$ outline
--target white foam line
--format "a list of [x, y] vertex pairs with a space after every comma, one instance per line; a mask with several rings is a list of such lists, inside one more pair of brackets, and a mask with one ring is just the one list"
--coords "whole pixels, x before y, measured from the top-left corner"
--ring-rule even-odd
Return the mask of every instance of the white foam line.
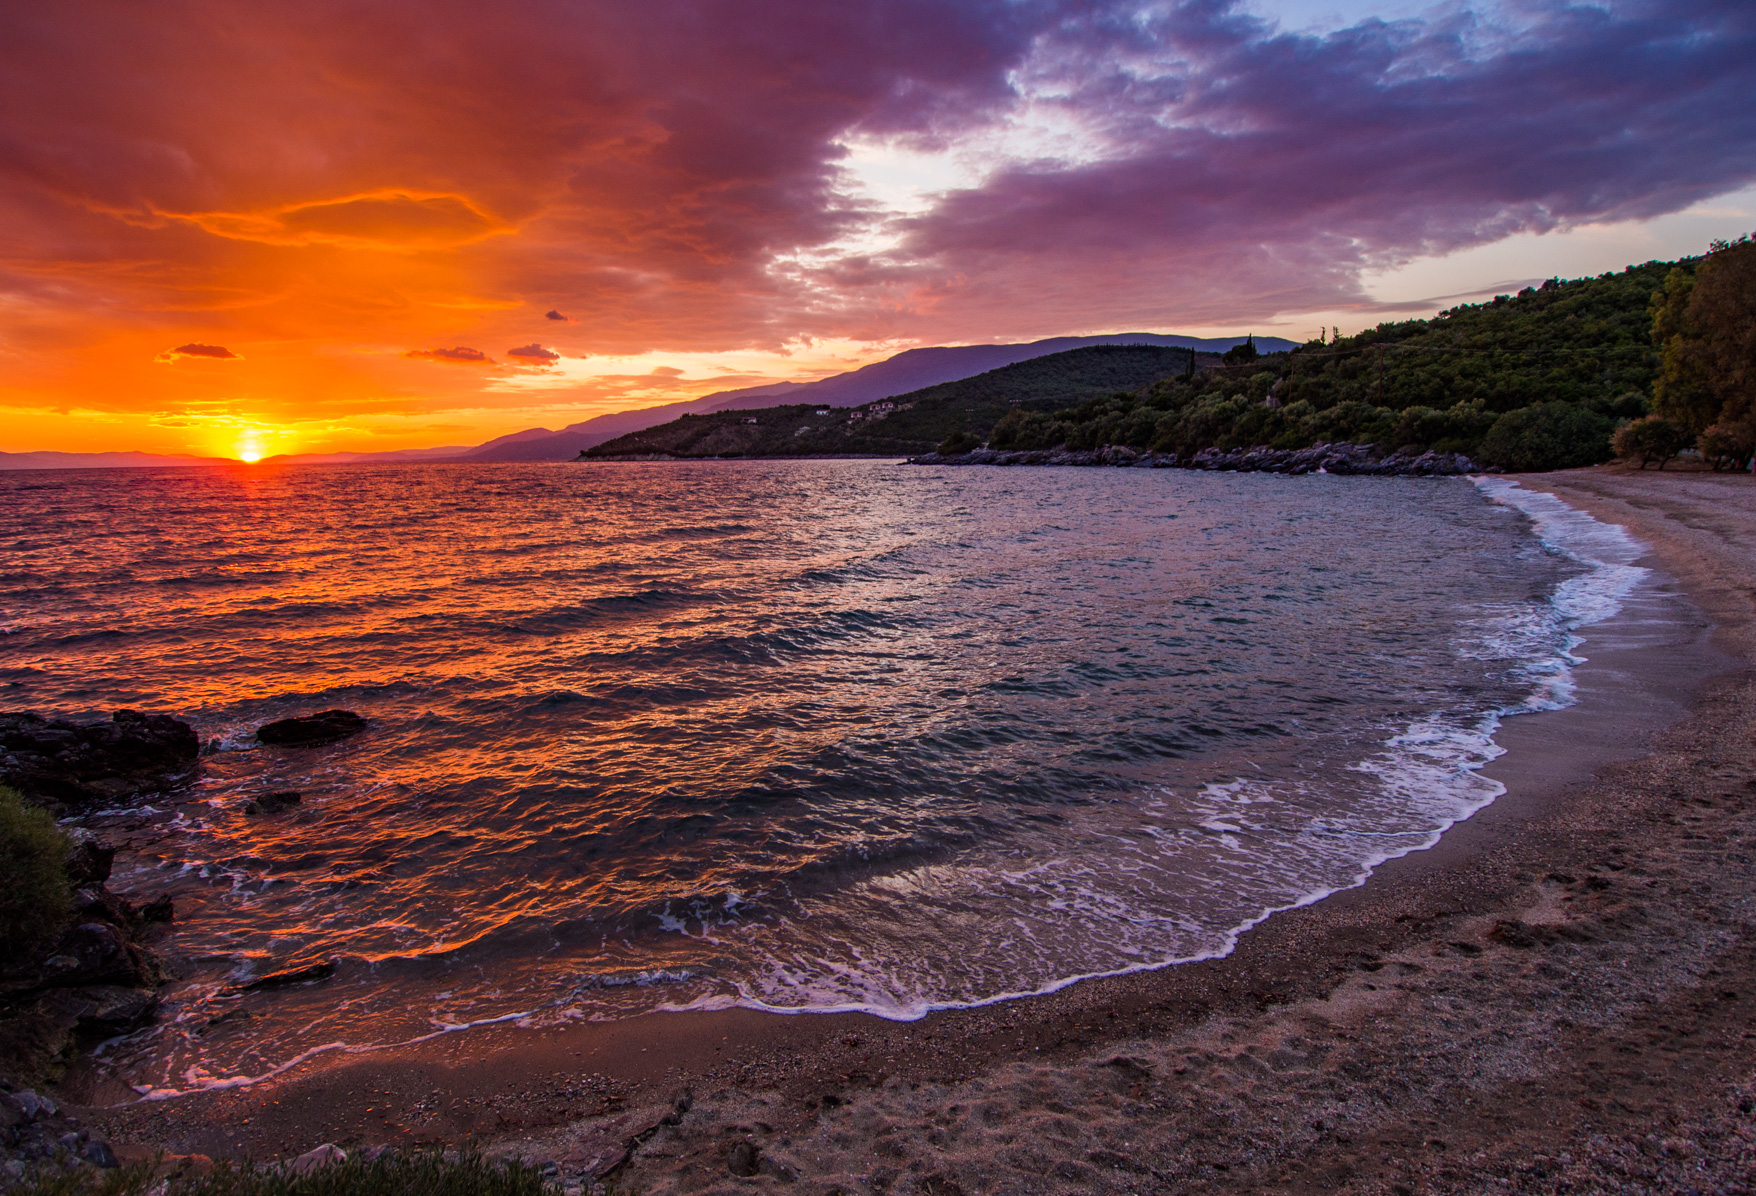
[[188, 1075], [190, 1086], [182, 1089], [134, 1086], [142, 1101], [162, 1101], [202, 1092], [247, 1087], [270, 1080], [311, 1059], [328, 1053], [364, 1054], [413, 1046], [451, 1034], [477, 1028], [521, 1020], [533, 1016], [534, 1011], [521, 1011], [464, 1023], [444, 1024], [432, 1032], [397, 1042], [360, 1044], [334, 1042], [312, 1047], [274, 1066], [259, 1075], [201, 1079]]
[[[1573, 631], [1619, 614], [1627, 595], [1650, 571], [1631, 563], [1647, 553], [1647, 546], [1618, 525], [1605, 523], [1545, 492], [1526, 490], [1508, 478], [1484, 476], [1470, 478], [1488, 500], [1518, 511], [1531, 520], [1533, 534], [1547, 547], [1587, 567], [1589, 572], [1561, 583], [1549, 599], [1568, 632], [1564, 658], [1553, 673], [1539, 680], [1528, 699], [1516, 707], [1483, 713], [1472, 728], [1440, 727], [1430, 721], [1413, 724], [1385, 743], [1386, 755], [1354, 766], [1360, 771], [1404, 778], [1413, 767], [1415, 787], [1462, 785], [1460, 809], [1423, 835], [1420, 844], [1367, 856], [1351, 882], [1311, 891], [1287, 903], [1268, 907], [1224, 933], [1220, 945], [1197, 954], [1068, 976], [1037, 987], [973, 1000], [912, 1003], [905, 1007], [854, 1001], [832, 1001], [816, 1005], [782, 1006], [746, 995], [705, 997], [686, 1004], [661, 1004], [658, 1010], [678, 1012], [741, 1007], [781, 1014], [862, 1012], [895, 1021], [916, 1021], [938, 1010], [985, 1007], [1016, 999], [1048, 995], [1086, 980], [1117, 977], [1229, 956], [1244, 933], [1278, 913], [1308, 906], [1337, 893], [1362, 886], [1381, 864], [1436, 846], [1445, 833], [1506, 793], [1504, 784], [1479, 775], [1479, 770], [1506, 752], [1493, 738], [1505, 716], [1568, 708], [1576, 702], [1569, 666], [1585, 662], [1572, 652], [1581, 642]], [[1447, 758], [1419, 760], [1421, 746], [1433, 743], [1436, 731], [1457, 745]]]
[[[1199, 953], [1058, 978], [1043, 985], [972, 1000], [912, 1003], [904, 1007], [856, 1001], [831, 1001], [808, 1005], [777, 1005], [746, 994], [706, 996], [684, 1004], [659, 1003], [656, 1012], [689, 1012], [740, 1007], [777, 1014], [865, 1013], [900, 1022], [915, 1021], [939, 1010], [985, 1007], [1023, 998], [1049, 995], [1086, 980], [1118, 977], [1229, 956], [1243, 934], [1278, 913], [1306, 907], [1335, 894], [1363, 885], [1383, 863], [1434, 847], [1448, 830], [1488, 806], [1506, 791], [1502, 783], [1480, 776], [1478, 771], [1505, 752], [1492, 738], [1505, 716], [1564, 708], [1575, 703], [1569, 665], [1584, 662], [1571, 651], [1581, 642], [1572, 631], [1613, 617], [1649, 570], [1633, 565], [1648, 549], [1621, 526], [1604, 523], [1544, 492], [1526, 490], [1510, 479], [1478, 476], [1471, 479], [1488, 500], [1518, 511], [1530, 519], [1535, 536], [1547, 547], [1587, 567], [1587, 572], [1560, 584], [1550, 600], [1568, 633], [1565, 658], [1556, 672], [1539, 680], [1529, 699], [1515, 707], [1481, 714], [1472, 728], [1417, 722], [1386, 742], [1384, 754], [1354, 766], [1417, 791], [1461, 787], [1459, 809], [1419, 836], [1420, 843], [1366, 856], [1349, 882], [1314, 890], [1285, 903], [1266, 907], [1222, 934], [1219, 945]], [[334, 1043], [312, 1048], [258, 1076], [203, 1081], [188, 1089], [139, 1089], [144, 1100], [168, 1099], [195, 1091], [246, 1086], [268, 1080], [317, 1055], [337, 1051], [354, 1054], [412, 1046], [454, 1032], [531, 1017], [533, 1010], [443, 1028], [402, 1042], [362, 1045]], [[1452, 750], [1440, 754], [1426, 749], [1448, 740]]]

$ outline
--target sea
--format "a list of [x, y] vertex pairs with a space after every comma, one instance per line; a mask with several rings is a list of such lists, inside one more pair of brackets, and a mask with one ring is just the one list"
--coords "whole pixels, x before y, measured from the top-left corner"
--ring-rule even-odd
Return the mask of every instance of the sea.
[[[123, 848], [111, 886], [140, 900], [170, 894], [177, 920], [159, 947], [174, 974], [155, 1024], [97, 1047], [100, 1062], [146, 1098], [263, 1081], [325, 1055], [352, 1055], [505, 1023], [534, 1026], [736, 1006], [787, 1013], [860, 1010], [895, 1019], [1049, 992], [1080, 980], [1222, 956], [1260, 920], [1359, 884], [1383, 861], [1428, 847], [1503, 791], [1484, 775], [1502, 720], [1569, 704], [1579, 627], [1613, 615], [1643, 573], [1630, 537], [1510, 480], [1288, 476], [1143, 469], [956, 468], [845, 460], [67, 470], [0, 473], [0, 707], [87, 720], [127, 707], [187, 719], [205, 746], [194, 785], [80, 820]], [[327, 747], [266, 747], [253, 734], [267, 722], [339, 707], [365, 716], [365, 732]], [[336, 961], [323, 983], [240, 993], [250, 979], [312, 958]], [[291, 789], [302, 799], [283, 813], [250, 814], [251, 799]]]

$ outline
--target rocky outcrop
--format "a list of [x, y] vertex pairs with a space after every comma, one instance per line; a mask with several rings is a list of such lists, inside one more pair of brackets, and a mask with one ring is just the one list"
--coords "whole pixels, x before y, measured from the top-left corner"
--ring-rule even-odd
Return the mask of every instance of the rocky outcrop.
[[358, 714], [350, 711], [335, 709], [320, 712], [316, 714], [280, 720], [260, 727], [255, 734], [260, 743], [276, 746], [314, 746], [338, 741], [363, 731], [367, 721]]
[[1384, 454], [1375, 445], [1319, 444], [1306, 449], [1286, 450], [1258, 447], [1226, 451], [1208, 448], [1184, 459], [1175, 453], [1154, 453], [1122, 446], [1107, 446], [1092, 450], [1055, 449], [1023, 451], [1003, 451], [985, 448], [954, 455], [929, 454], [909, 459], [914, 464], [1016, 466], [1093, 466], [1196, 469], [1214, 471], [1347, 474], [1397, 476], [1451, 476], [1500, 471], [1481, 468], [1463, 454], [1399, 452]]
[[115, 850], [75, 829], [65, 868], [72, 886], [71, 919], [65, 930], [33, 951], [0, 959], [0, 1076], [13, 1081], [32, 1081], [53, 1076], [79, 1039], [100, 1039], [126, 1033], [146, 1023], [158, 1010], [157, 989], [165, 977], [161, 965], [144, 940], [153, 924], [171, 921], [174, 911], [168, 895], [139, 908], [106, 887]]
[[21, 1181], [33, 1170], [53, 1165], [50, 1175], [69, 1167], [117, 1168], [120, 1164], [108, 1142], [92, 1138], [75, 1117], [63, 1112], [55, 1101], [30, 1089], [0, 1089], [0, 1184]]
[[118, 709], [108, 723], [78, 724], [60, 720], [46, 720], [31, 712], [0, 712], [0, 783], [16, 789], [27, 798], [59, 814], [119, 804], [184, 785], [193, 778], [198, 767], [200, 740], [191, 725], [170, 717]]

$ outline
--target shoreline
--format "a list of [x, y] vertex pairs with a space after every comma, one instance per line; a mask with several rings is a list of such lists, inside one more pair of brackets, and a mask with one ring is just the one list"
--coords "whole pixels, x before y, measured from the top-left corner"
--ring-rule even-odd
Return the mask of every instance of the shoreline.
[[[1564, 710], [1505, 720], [1495, 738], [1508, 752], [1483, 770], [1509, 790], [1427, 850], [1382, 863], [1364, 884], [1261, 922], [1225, 958], [1073, 984], [1052, 994], [936, 1013], [906, 1024], [860, 1014], [671, 1013], [549, 1031], [483, 1030], [356, 1058], [261, 1085], [83, 1112], [117, 1143], [156, 1143], [176, 1152], [272, 1158], [332, 1140], [345, 1146], [488, 1138], [532, 1157], [585, 1161], [581, 1138], [613, 1136], [691, 1088], [695, 1109], [674, 1128], [654, 1125], [628, 1171], [667, 1191], [672, 1185], [653, 1145], [668, 1142], [674, 1158], [705, 1157], [724, 1147], [725, 1133], [703, 1128], [715, 1116], [784, 1161], [783, 1138], [821, 1132], [831, 1110], [904, 1099], [920, 1085], [935, 1090], [980, 1084], [1007, 1070], [1045, 1068], [1069, 1084], [1089, 1073], [1087, 1055], [1127, 1045], [1144, 1072], [1118, 1065], [1134, 1086], [1177, 1085], [1147, 1055], [1222, 1022], [1253, 1026], [1361, 984], [1399, 954], [1446, 947], [1454, 933], [1478, 949], [1452, 953], [1467, 962], [1497, 951], [1471, 922], [1515, 906], [1604, 848], [1595, 841], [1618, 801], [1608, 792], [1709, 723], [1721, 723], [1748, 708], [1751, 631], [1750, 600], [1712, 568], [1727, 561], [1631, 526], [1703, 610], [1702, 616], [1666, 624], [1688, 638], [1681, 644], [1632, 611], [1585, 631], [1578, 703]], [[1518, 478], [1527, 488], [1547, 490], [1607, 522], [1665, 524], [1622, 495], [1611, 470]], [[100, 1103], [124, 1095], [85, 1076], [82, 1097]], [[1086, 1159], [1077, 1187], [1103, 1191], [1101, 1170]], [[1620, 818], [1637, 820], [1650, 812], [1643, 801], [1620, 800]], [[776, 1167], [816, 1174], [822, 1167], [783, 1162]], [[1643, 738], [1627, 734], [1630, 717], [1645, 722]], [[902, 1165], [893, 1181], [906, 1187], [911, 1171]]]

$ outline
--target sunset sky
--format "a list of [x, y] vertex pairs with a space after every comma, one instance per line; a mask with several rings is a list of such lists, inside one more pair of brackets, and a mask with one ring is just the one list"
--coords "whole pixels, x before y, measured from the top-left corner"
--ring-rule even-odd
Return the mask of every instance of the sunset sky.
[[767, 381], [821, 377], [915, 346], [1120, 331], [1312, 336], [1321, 325], [1358, 328], [1556, 275], [1594, 273], [1756, 230], [1756, 7], [1747, 0], [1480, 4], [1059, 0], [515, 0], [501, 2], [76, 1], [5, 6], [0, 32], [0, 450], [332, 451], [475, 443], [500, 433]]

